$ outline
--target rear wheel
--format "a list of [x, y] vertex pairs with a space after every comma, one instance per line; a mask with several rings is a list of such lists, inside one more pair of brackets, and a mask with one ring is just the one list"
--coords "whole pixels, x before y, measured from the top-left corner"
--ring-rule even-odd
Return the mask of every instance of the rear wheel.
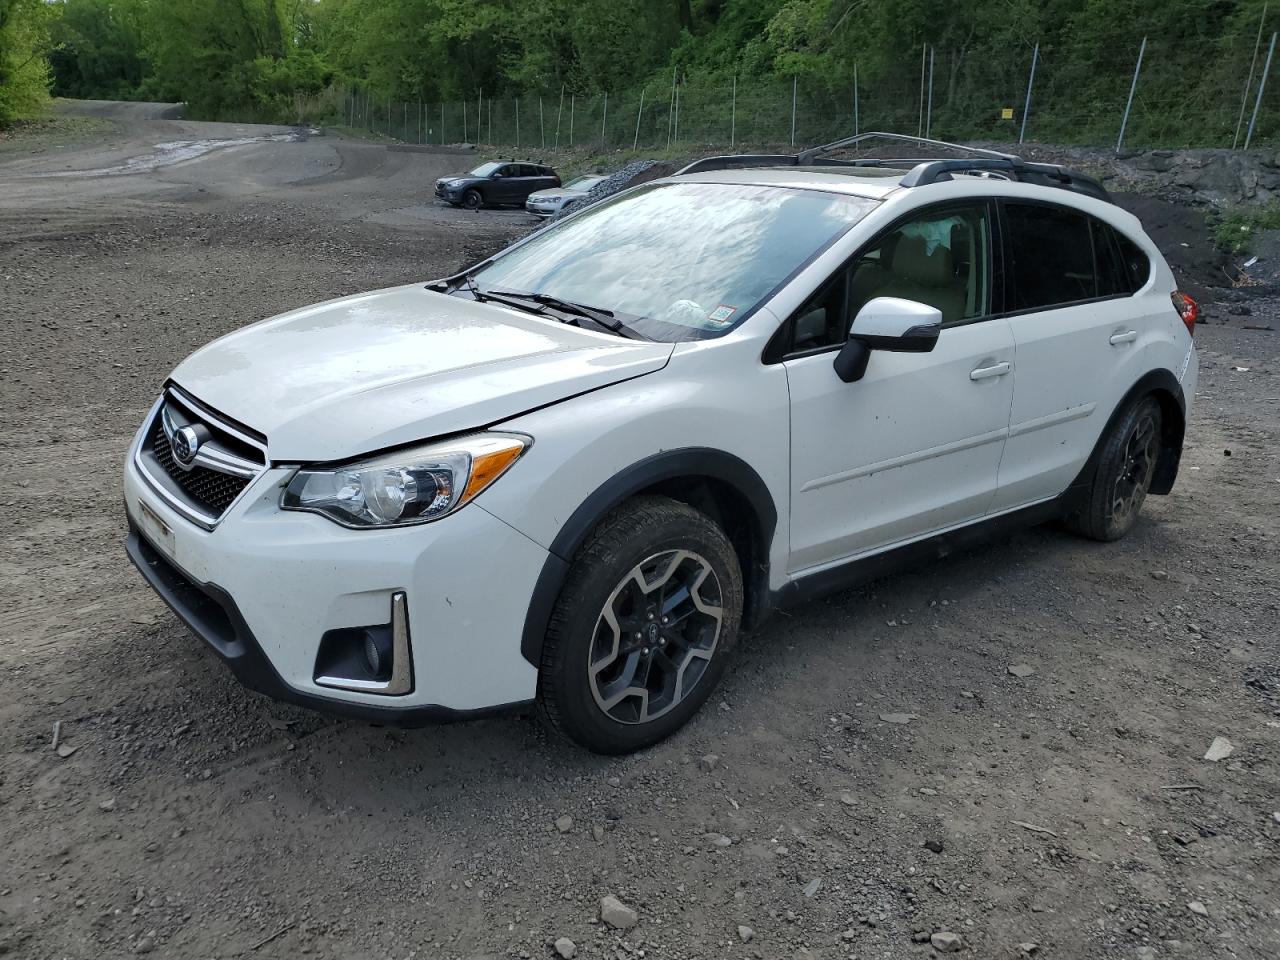
[[477, 210], [483, 205], [483, 197], [477, 189], [467, 189], [463, 195], [462, 200], [462, 206], [470, 210]]
[[1158, 402], [1151, 396], [1134, 402], [1120, 417], [1105, 442], [1086, 499], [1079, 509], [1067, 518], [1067, 525], [1076, 532], [1096, 540], [1111, 541], [1121, 538], [1133, 527], [1152, 482], [1161, 447], [1162, 412]]
[[738, 633], [742, 606], [742, 577], [736, 553], [722, 530], [705, 515], [678, 501], [647, 495], [625, 503], [602, 521], [576, 556], [554, 610], [544, 644], [539, 681], [539, 701], [545, 716], [558, 731], [592, 751], [609, 754], [628, 753], [659, 741], [683, 725], [705, 701], [720, 678]]

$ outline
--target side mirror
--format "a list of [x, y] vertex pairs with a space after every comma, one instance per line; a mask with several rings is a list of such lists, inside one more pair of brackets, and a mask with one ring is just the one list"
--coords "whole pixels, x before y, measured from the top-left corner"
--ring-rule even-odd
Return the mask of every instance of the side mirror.
[[855, 382], [863, 377], [872, 349], [896, 352], [931, 352], [936, 344], [941, 329], [942, 313], [936, 308], [913, 301], [889, 297], [876, 297], [863, 306], [852, 322], [848, 339], [835, 359], [834, 366], [838, 376], [845, 382]]
[[500, 171], [496, 171], [490, 175], [490, 179], [501, 179], [505, 175]]

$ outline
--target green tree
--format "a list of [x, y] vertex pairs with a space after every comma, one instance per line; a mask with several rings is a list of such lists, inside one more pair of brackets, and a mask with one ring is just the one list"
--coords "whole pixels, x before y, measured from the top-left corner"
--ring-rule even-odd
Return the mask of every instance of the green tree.
[[0, 128], [16, 120], [36, 115], [47, 102], [50, 79], [47, 55], [50, 43], [49, 26], [57, 11], [40, 0], [0, 0]]
[[59, 4], [61, 14], [54, 23], [53, 36], [55, 43], [50, 59], [55, 80], [54, 93], [59, 96], [110, 99], [133, 99], [139, 95], [150, 68], [144, 56], [145, 6], [143, 0], [64, 0]]

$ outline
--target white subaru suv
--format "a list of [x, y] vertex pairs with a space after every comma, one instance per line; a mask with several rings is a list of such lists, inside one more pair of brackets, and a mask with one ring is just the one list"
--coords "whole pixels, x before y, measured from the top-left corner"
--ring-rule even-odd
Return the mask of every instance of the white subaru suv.
[[1000, 521], [1057, 518], [1098, 541], [1124, 536], [1148, 493], [1170, 492], [1196, 383], [1195, 307], [1135, 218], [1112, 204], [1096, 181], [1064, 169], [984, 152], [959, 160], [838, 160], [826, 155], [852, 139], [792, 156], [715, 157], [588, 207], [450, 278], [342, 298], [251, 325], [202, 348], [175, 369], [130, 448], [124, 475], [130, 555], [148, 582], [248, 687], [284, 701], [403, 726], [537, 704], [550, 723], [587, 749], [614, 754], [650, 745], [681, 727], [714, 690], [742, 632], [779, 607], [941, 550]]

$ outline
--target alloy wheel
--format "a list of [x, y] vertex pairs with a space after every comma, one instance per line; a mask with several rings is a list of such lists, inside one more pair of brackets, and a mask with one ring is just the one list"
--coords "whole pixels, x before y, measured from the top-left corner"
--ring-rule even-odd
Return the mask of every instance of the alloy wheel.
[[1150, 485], [1159, 453], [1159, 436], [1155, 416], [1148, 411], [1138, 419], [1126, 440], [1123, 453], [1124, 461], [1112, 492], [1111, 505], [1112, 521], [1118, 524], [1125, 524], [1140, 508]]
[[610, 718], [621, 723], [640, 724], [654, 720], [677, 706], [699, 682], [715, 653], [724, 617], [720, 582], [708, 560], [689, 550], [670, 550], [650, 556], [631, 569], [614, 588], [598, 617], [588, 656], [588, 672], [592, 693], [598, 707]]

